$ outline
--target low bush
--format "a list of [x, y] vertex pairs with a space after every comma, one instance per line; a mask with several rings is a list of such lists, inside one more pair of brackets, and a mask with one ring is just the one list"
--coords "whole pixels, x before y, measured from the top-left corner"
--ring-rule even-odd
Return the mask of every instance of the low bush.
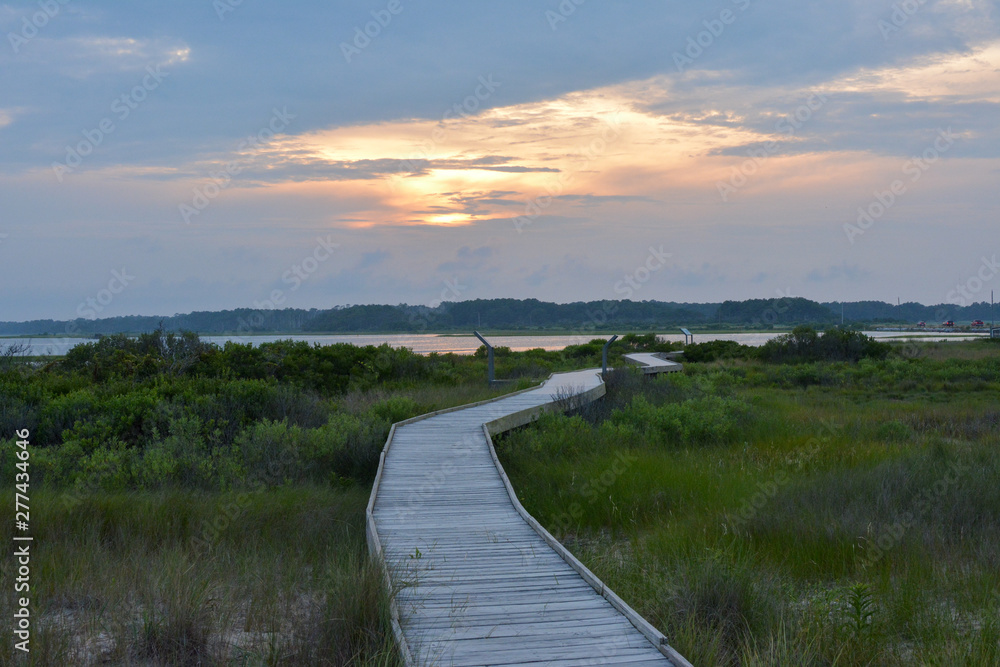
[[807, 326], [797, 326], [791, 333], [780, 336], [769, 341], [759, 349], [759, 357], [766, 361], [780, 363], [800, 363], [814, 361], [845, 361], [856, 362], [863, 358], [884, 359], [892, 349], [889, 344], [879, 342], [858, 331], [835, 328], [829, 330], [822, 334]]
[[684, 354], [683, 361], [699, 363], [716, 361], [722, 359], [750, 359], [758, 357], [758, 348], [744, 345], [734, 341], [717, 340], [703, 343], [692, 343], [683, 347]]
[[741, 400], [724, 397], [714, 396], [686, 399], [678, 403], [652, 404], [643, 395], [635, 397], [629, 406], [612, 414], [609, 421], [616, 426], [627, 426], [636, 431], [644, 431], [652, 435], [657, 442], [670, 446], [700, 446], [727, 443], [735, 440], [749, 413], [749, 405]]
[[976, 343], [910, 345], [905, 354], [857, 356], [831, 346], [833, 361], [809, 359], [820, 343], [800, 331], [801, 350], [789, 348], [779, 364], [757, 359], [687, 364], [683, 372], [652, 380], [620, 370], [608, 375], [604, 404], [581, 408], [578, 417], [550, 417], [497, 439], [497, 451], [525, 507], [613, 589], [669, 637], [671, 644], [695, 664], [737, 666], [792, 665], [910, 665], [917, 657], [925, 664], [994, 665], [1000, 652], [997, 592], [1000, 588], [1000, 421], [995, 399], [1000, 387], [1000, 357]]

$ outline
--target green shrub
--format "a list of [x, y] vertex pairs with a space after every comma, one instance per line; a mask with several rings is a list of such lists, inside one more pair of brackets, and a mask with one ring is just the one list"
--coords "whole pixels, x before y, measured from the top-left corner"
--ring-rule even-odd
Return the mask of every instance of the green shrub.
[[240, 485], [252, 487], [261, 486], [268, 487], [279, 486], [287, 482], [297, 481], [306, 474], [301, 463], [302, 449], [307, 436], [301, 427], [291, 426], [286, 422], [270, 421], [265, 420], [250, 425], [237, 436], [229, 455], [238, 457], [237, 462], [245, 473]]
[[123, 491], [132, 487], [133, 477], [133, 470], [136, 457], [135, 451], [127, 447], [123, 442], [113, 440], [100, 447], [80, 459], [79, 464], [80, 479], [85, 480], [90, 488], [96, 488], [106, 491]]
[[605, 341], [591, 342], [586, 344], [572, 345], [566, 347], [563, 352], [568, 359], [579, 360], [587, 359], [598, 360], [601, 358], [604, 342]]
[[798, 326], [789, 334], [782, 335], [767, 342], [759, 351], [760, 358], [770, 362], [783, 363], [800, 363], [819, 360], [856, 362], [864, 358], [884, 359], [892, 348], [890, 344], [878, 342], [858, 331], [834, 328], [820, 334], [809, 326]]
[[[231, 342], [222, 347], [202, 342], [193, 334], [169, 334], [158, 331], [134, 337], [115, 335], [76, 345], [65, 358], [40, 368], [20, 367], [0, 372], [0, 424], [31, 430], [35, 453], [33, 482], [83, 489], [164, 488], [241, 489], [266, 479], [268, 485], [296, 481], [342, 484], [371, 482], [391, 423], [462, 400], [461, 391], [439, 389], [483, 382], [485, 359], [451, 354], [422, 356], [386, 345], [361, 347], [345, 344], [321, 346], [287, 340], [256, 346]], [[559, 351], [532, 350], [520, 352], [497, 348], [498, 376], [519, 379], [524, 388], [529, 378], [543, 378], [551, 372], [580, 366], [580, 360]], [[622, 349], [669, 346], [650, 336], [624, 336]], [[687, 391], [659, 381], [650, 383], [659, 395], [679, 398]], [[352, 416], [338, 412], [339, 395], [379, 397], [376, 402], [347, 400]], [[594, 339], [578, 352], [599, 360], [603, 339]], [[0, 453], [0, 475], [8, 474], [14, 462], [5, 452]], [[622, 406], [610, 401], [601, 403], [601, 410]], [[280, 474], [270, 472], [276, 459], [281, 461]], [[630, 375], [629, 383], [643, 382]]]
[[421, 412], [416, 402], [412, 398], [401, 396], [393, 396], [377, 403], [370, 409], [370, 413], [379, 420], [387, 422], [391, 424], [416, 416]]
[[[621, 337], [612, 348], [617, 347], [627, 352], [669, 352], [680, 348], [681, 344], [661, 341], [655, 333], [640, 334], [632, 333], [628, 333]], [[598, 341], [603, 344], [603, 340]]]
[[617, 425], [629, 425], [634, 431], [652, 431], [666, 444], [688, 446], [718, 444], [734, 441], [749, 413], [749, 406], [741, 400], [716, 396], [708, 396], [655, 406], [648, 401], [644, 395], [636, 396], [629, 407], [612, 414], [610, 421]]
[[72, 427], [79, 421], [84, 421], [91, 417], [96, 410], [97, 397], [92, 389], [75, 391], [61, 396], [54, 396], [43, 405], [39, 411], [38, 426], [35, 436], [37, 442], [42, 445], [52, 444], [61, 442], [63, 432]]
[[694, 343], [684, 346], [683, 350], [684, 354], [683, 361], [688, 362], [710, 362], [722, 359], [749, 359], [756, 358], [758, 354], [757, 348], [741, 344], [734, 341], [717, 340], [703, 343]]

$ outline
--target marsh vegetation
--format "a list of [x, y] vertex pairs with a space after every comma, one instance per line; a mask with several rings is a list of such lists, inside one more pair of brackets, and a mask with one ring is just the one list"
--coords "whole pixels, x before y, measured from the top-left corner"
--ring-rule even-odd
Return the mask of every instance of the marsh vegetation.
[[[1000, 659], [1000, 407], [1000, 346], [986, 343], [875, 345], [849, 335], [826, 341], [802, 329], [765, 349], [718, 343], [690, 347], [684, 373], [650, 380], [624, 369], [609, 375], [607, 397], [570, 415], [556, 415], [496, 440], [501, 457], [526, 507], [697, 665], [996, 664]], [[217, 346], [160, 331], [137, 338], [114, 336], [78, 347], [64, 359], [33, 365], [12, 357], [0, 370], [0, 421], [4, 433], [31, 430], [35, 643], [28, 664], [219, 665], [396, 665], [386, 606], [390, 593], [365, 548], [363, 512], [382, 447], [392, 421], [521, 389], [555, 371], [598, 366], [603, 340], [554, 352], [497, 350], [497, 376], [513, 380], [501, 390], [487, 388], [485, 354], [420, 356], [387, 347], [312, 346], [302, 343]], [[651, 335], [629, 335], [612, 347], [613, 366], [630, 350], [670, 351]], [[4, 444], [0, 467], [5, 489], [13, 478], [13, 448]], [[0, 563], [2, 586], [12, 581], [11, 560]], [[3, 516], [13, 514], [12, 493], [0, 498]], [[2, 637], [3, 661], [13, 654], [11, 637]], [[2, 596], [0, 614], [10, 612], [10, 596]], [[12, 537], [6, 521], [0, 539]]]
[[[26, 665], [398, 665], [388, 622], [388, 590], [365, 546], [364, 511], [382, 447], [393, 422], [438, 409], [488, 398], [528, 386], [553, 370], [576, 368], [593, 350], [497, 352], [497, 375], [514, 380], [500, 390], [487, 387], [485, 355], [417, 355], [388, 347], [316, 346], [288, 341], [261, 345], [208, 345], [192, 334], [175, 335], [158, 331], [135, 338], [111, 336], [75, 347], [65, 358], [37, 363], [15, 350], [0, 365], [0, 431], [12, 439], [16, 429], [30, 430], [33, 555], [33, 644]], [[7, 492], [0, 496], [0, 539], [11, 542], [14, 507], [15, 446], [7, 440], [0, 453], [0, 479]], [[13, 559], [1, 559], [0, 586], [13, 591]], [[13, 636], [0, 636], [0, 662], [7, 664], [14, 654]], [[0, 596], [0, 614], [12, 617], [12, 595]]]
[[805, 361], [807, 355], [785, 355], [799, 364], [763, 361], [760, 354], [722, 354], [717, 361], [685, 364], [685, 372], [651, 380], [624, 370], [609, 376], [607, 398], [572, 415], [552, 415], [497, 440], [498, 453], [525, 506], [600, 577], [670, 637], [672, 645], [697, 665], [996, 665], [1000, 657], [1000, 346], [982, 342], [895, 347], [857, 361]]

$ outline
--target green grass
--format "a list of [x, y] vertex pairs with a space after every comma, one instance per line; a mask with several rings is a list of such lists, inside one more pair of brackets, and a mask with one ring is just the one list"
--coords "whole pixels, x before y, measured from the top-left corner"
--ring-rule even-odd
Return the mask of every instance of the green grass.
[[[179, 665], [398, 665], [388, 623], [387, 595], [378, 567], [368, 559], [364, 538], [363, 516], [367, 490], [302, 487], [247, 494], [209, 494], [184, 491], [87, 495], [39, 493], [32, 497], [33, 555], [32, 564], [32, 653], [24, 664], [62, 666], [72, 664]], [[0, 656], [13, 655], [12, 636], [8, 631], [0, 635]], [[4, 617], [12, 617], [12, 596], [4, 594], [0, 608]], [[4, 559], [2, 577], [6, 591], [11, 580], [11, 559]], [[0, 539], [11, 544], [10, 521], [6, 521]], [[5, 493], [2, 514], [8, 517], [13, 508]]]
[[[259, 351], [246, 346], [204, 347], [196, 338], [150, 335], [132, 342], [117, 338], [40, 367], [18, 363], [0, 369], [0, 420], [9, 439], [15, 429], [29, 428], [32, 532], [32, 652], [21, 665], [398, 665], [399, 661], [389, 624], [389, 592], [379, 564], [370, 561], [365, 542], [364, 508], [390, 424], [427, 412], [498, 396], [530, 385], [533, 371], [543, 378], [552, 366], [575, 364], [558, 353], [504, 354], [497, 367], [525, 377], [496, 390], [486, 386], [484, 359], [446, 355], [428, 359], [380, 348], [276, 346]], [[11, 545], [16, 447], [7, 439], [0, 453], [2, 539]], [[0, 559], [0, 588], [14, 591], [14, 558]], [[12, 633], [1, 633], [0, 664], [9, 664], [16, 654]], [[13, 618], [14, 595], [0, 596], [0, 614]]]
[[[683, 375], [649, 381], [625, 371], [612, 374], [607, 398], [570, 417], [553, 416], [497, 442], [524, 504], [697, 664], [907, 664], [917, 654], [929, 664], [995, 664], [998, 646], [998, 412], [1000, 345], [961, 344], [908, 346], [884, 361], [775, 365], [750, 360], [688, 365]], [[390, 422], [515, 391], [556, 370], [595, 366], [601, 343], [573, 346], [561, 352], [497, 350], [498, 376], [521, 379], [499, 391], [485, 387], [483, 356], [432, 355], [424, 358], [380, 348], [320, 348], [281, 343], [256, 352], [248, 347], [206, 348], [193, 338], [147, 338], [136, 342], [111, 340], [41, 368], [17, 365], [0, 373], [0, 421], [12, 428], [32, 427], [33, 651], [28, 664], [223, 665], [392, 665], [397, 663], [388, 626], [388, 590], [364, 546], [363, 509]], [[897, 520], [956, 463], [962, 471], [897, 538]], [[11, 540], [12, 493], [0, 497], [0, 539]], [[616, 354], [657, 344], [634, 336], [623, 338]], [[0, 587], [12, 590], [12, 559], [0, 560]], [[2, 479], [14, 479], [10, 441], [0, 461]], [[12, 655], [12, 636], [0, 635], [0, 661]], [[0, 614], [12, 614], [12, 596], [2, 596]], [[871, 550], [886, 534], [892, 539], [885, 549]]]
[[[365, 542], [364, 515], [370, 484], [390, 423], [434, 410], [501, 395], [528, 383], [491, 389], [483, 382], [358, 389], [325, 399], [315, 409], [322, 419], [311, 429], [289, 420], [254, 422], [234, 438], [234, 448], [205, 448], [197, 434], [174, 433], [166, 439], [119, 450], [135, 464], [94, 468], [92, 456], [79, 457], [58, 476], [54, 466], [73, 442], [57, 448], [31, 445], [33, 554], [31, 609], [34, 621], [29, 665], [108, 664], [135, 665], [400, 665], [388, 622], [388, 592], [377, 564], [370, 562]], [[13, 489], [0, 497], [1, 539], [12, 543]], [[1, 559], [0, 586], [13, 590], [13, 559]], [[14, 655], [12, 634], [0, 636], [0, 665]], [[0, 599], [0, 614], [13, 615], [13, 595]], [[4, 477], [13, 480], [15, 459], [5, 455]], [[312, 475], [308, 470], [338, 470], [342, 473]], [[303, 399], [291, 394], [290, 406]]]
[[996, 347], [964, 344], [922, 346], [916, 358], [893, 357], [879, 362], [766, 365], [754, 361], [687, 365], [684, 375], [649, 380], [620, 372], [610, 379], [607, 399], [573, 416], [548, 416], [531, 426], [497, 439], [498, 453], [527, 509], [637, 610], [666, 633], [673, 646], [697, 665], [992, 665], [1000, 664], [1000, 356]]

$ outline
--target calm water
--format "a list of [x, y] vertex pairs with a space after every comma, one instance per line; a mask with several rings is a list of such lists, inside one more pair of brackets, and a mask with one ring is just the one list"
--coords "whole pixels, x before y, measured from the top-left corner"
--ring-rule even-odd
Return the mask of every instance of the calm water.
[[[279, 336], [267, 335], [245, 336], [203, 336], [202, 340], [216, 343], [221, 345], [228, 341], [258, 344], [280, 340], [295, 339], [323, 345], [337, 343], [350, 343], [360, 346], [387, 343], [395, 347], [407, 347], [420, 354], [443, 353], [472, 354], [481, 344], [474, 336], [442, 336], [434, 334], [375, 334], [371, 335], [289, 335]], [[516, 351], [538, 348], [557, 350], [573, 344], [585, 343], [594, 338], [607, 338], [606, 335], [593, 334], [589, 335], [558, 335], [494, 336], [488, 338], [494, 346], [506, 346]], [[76, 338], [0, 338], [0, 346], [21, 342], [30, 345], [32, 355], [64, 355], [70, 348], [86, 340]], [[780, 333], [735, 333], [731, 334], [697, 334], [695, 339], [698, 343], [718, 340], [730, 340], [753, 346], [760, 346]], [[960, 340], [981, 336], [985, 334], [944, 334], [920, 335], [919, 340], [930, 341]], [[875, 338], [907, 339], [904, 333], [887, 331], [864, 332]], [[683, 334], [658, 334], [663, 339], [673, 342], [684, 342]]]

